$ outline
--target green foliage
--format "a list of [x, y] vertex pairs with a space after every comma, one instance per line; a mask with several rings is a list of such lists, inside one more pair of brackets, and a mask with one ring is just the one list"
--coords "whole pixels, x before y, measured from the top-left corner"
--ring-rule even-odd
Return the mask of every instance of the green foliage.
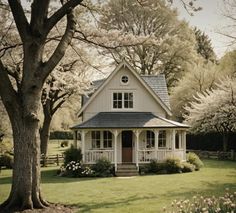
[[146, 172], [149, 173], [154, 173], [158, 174], [161, 173], [166, 173], [165, 164], [166, 163], [161, 163], [156, 160], [151, 160], [151, 161], [146, 167]]
[[3, 155], [0, 155], [0, 167], [5, 167], [9, 169], [11, 169], [13, 165], [13, 156], [8, 153], [4, 153]]
[[72, 146], [64, 152], [64, 165], [66, 165], [72, 161], [79, 162], [82, 160], [82, 153], [80, 147], [79, 149], [75, 148]]
[[194, 30], [196, 41], [197, 41], [196, 48], [197, 53], [201, 55], [205, 60], [215, 62], [216, 60], [216, 55], [212, 46], [211, 41], [208, 36], [208, 35], [203, 32], [195, 27]]
[[108, 159], [104, 158], [99, 159], [96, 163], [96, 164], [93, 165], [92, 168], [95, 172], [95, 175], [99, 177], [107, 177], [112, 176], [113, 170], [112, 172], [113, 167], [111, 163]]
[[191, 201], [187, 199], [183, 201], [184, 200], [176, 201], [172, 202], [171, 206], [173, 206], [171, 208], [167, 210], [164, 206], [163, 211], [164, 212], [177, 212], [186, 213], [190, 212], [201, 213], [223, 213], [230, 212], [232, 213], [236, 211], [236, 192], [232, 193], [231, 194], [227, 188], [224, 196], [220, 197], [212, 196], [213, 197], [194, 196]]
[[12, 152], [13, 145], [12, 145], [11, 141], [3, 139], [4, 140], [0, 142], [0, 154], [2, 154], [6, 152], [10, 153], [11, 152]]
[[180, 162], [180, 160], [176, 158], [170, 158], [165, 161], [166, 162], [161, 163], [156, 160], [152, 160], [149, 164], [148, 163], [145, 167], [141, 168], [141, 174], [143, 173], [164, 174], [168, 174], [179, 173], [183, 172], [184, 173], [189, 172], [193, 172], [195, 169], [195, 165], [192, 164], [187, 162]]
[[189, 163], [194, 165], [195, 166], [195, 170], [198, 170], [205, 165], [203, 163], [198, 156], [194, 153], [191, 152], [187, 154], [187, 162], [189, 162]]
[[181, 167], [181, 170], [183, 173], [192, 172], [195, 170], [195, 166], [192, 164], [187, 162], [183, 162], [181, 165], [182, 169]]
[[169, 172], [169, 174], [176, 173], [181, 173], [182, 169], [182, 167], [179, 159], [175, 158], [168, 158], [165, 162], [165, 168], [168, 174]]
[[69, 142], [65, 140], [66, 141], [62, 141], [60, 145], [62, 147], [68, 147], [69, 143]]

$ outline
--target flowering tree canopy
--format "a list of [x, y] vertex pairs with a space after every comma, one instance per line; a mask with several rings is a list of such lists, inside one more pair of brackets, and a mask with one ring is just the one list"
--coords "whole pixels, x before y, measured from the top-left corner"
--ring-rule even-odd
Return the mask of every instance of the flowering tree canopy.
[[[225, 136], [232, 132], [236, 132], [236, 83], [235, 79], [226, 78], [217, 84], [217, 88], [200, 93], [196, 96], [194, 101], [190, 103], [190, 105], [185, 107], [186, 111], [187, 111], [187, 115], [185, 115], [186, 122], [191, 125], [191, 131], [194, 133], [218, 132]], [[228, 149], [227, 148], [225, 143], [224, 149]]]

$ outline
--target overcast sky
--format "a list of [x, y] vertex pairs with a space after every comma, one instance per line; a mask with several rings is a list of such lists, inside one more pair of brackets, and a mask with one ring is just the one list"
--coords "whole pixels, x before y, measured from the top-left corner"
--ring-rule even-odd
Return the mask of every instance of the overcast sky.
[[187, 21], [188, 21], [191, 26], [196, 26], [207, 34], [211, 40], [215, 51], [219, 58], [220, 57], [228, 50], [227, 43], [230, 41], [224, 36], [219, 35], [217, 32], [227, 25], [228, 20], [225, 19], [222, 15], [223, 0], [197, 0], [196, 3], [203, 8], [201, 11], [195, 13], [194, 16], [190, 16], [183, 7], [184, 6], [180, 5], [180, 1], [176, 1], [175, 7], [176, 6], [177, 6], [181, 18], [183, 18]]

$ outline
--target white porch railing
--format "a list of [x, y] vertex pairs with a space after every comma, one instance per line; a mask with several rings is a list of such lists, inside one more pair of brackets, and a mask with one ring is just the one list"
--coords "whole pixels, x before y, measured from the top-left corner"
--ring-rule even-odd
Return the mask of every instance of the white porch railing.
[[177, 158], [181, 160], [185, 160], [184, 151], [182, 150], [157, 150], [157, 154], [156, 154], [154, 149], [147, 149], [143, 150], [139, 150], [138, 153], [138, 157], [139, 163], [147, 163], [151, 161], [153, 159], [154, 161], [154, 159], [159, 161], [163, 161], [168, 158]]
[[107, 159], [113, 163], [114, 163], [114, 150], [89, 150], [85, 151], [85, 162], [88, 163], [94, 163], [98, 160], [102, 158], [106, 158]]

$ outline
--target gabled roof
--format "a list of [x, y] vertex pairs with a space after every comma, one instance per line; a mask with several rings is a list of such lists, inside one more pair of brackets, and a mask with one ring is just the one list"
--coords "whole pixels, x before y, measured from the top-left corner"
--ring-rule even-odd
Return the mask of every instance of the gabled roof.
[[[165, 75], [163, 74], [160, 74], [156, 75], [141, 75], [141, 77], [146, 83], [160, 98], [166, 105], [170, 110], [170, 106], [168, 93], [166, 83]], [[96, 91], [102, 84], [106, 79], [98, 79], [100, 80], [93, 81], [92, 84], [94, 91]], [[88, 101], [90, 97], [83, 96], [83, 104], [84, 104]]]
[[[161, 106], [165, 111], [167, 114], [171, 116], [172, 114], [170, 108], [168, 97], [167, 89], [165, 89], [161, 92], [157, 93], [158, 88], [155, 86], [154, 85], [154, 78], [150, 79], [147, 76], [145, 79], [136, 72], [129, 64], [129, 63], [124, 60], [116, 67], [116, 68], [108, 77], [108, 78], [103, 81], [101, 80], [97, 81], [96, 83], [98, 86], [97, 90], [96, 90], [88, 100], [82, 100], [86, 102], [85, 103], [82, 107], [78, 113], [79, 116], [87, 107], [92, 101], [105, 87], [115, 75], [123, 66], [128, 68], [139, 81], [148, 91], [153, 97]], [[161, 83], [161, 88], [163, 89], [165, 83]], [[163, 95], [163, 99], [161, 98]]]
[[183, 124], [163, 118], [159, 116], [157, 116], [150, 112], [100, 112], [88, 120], [82, 123], [71, 128], [72, 129], [88, 129], [93, 128], [91, 129], [113, 128], [187, 128], [190, 126]]

